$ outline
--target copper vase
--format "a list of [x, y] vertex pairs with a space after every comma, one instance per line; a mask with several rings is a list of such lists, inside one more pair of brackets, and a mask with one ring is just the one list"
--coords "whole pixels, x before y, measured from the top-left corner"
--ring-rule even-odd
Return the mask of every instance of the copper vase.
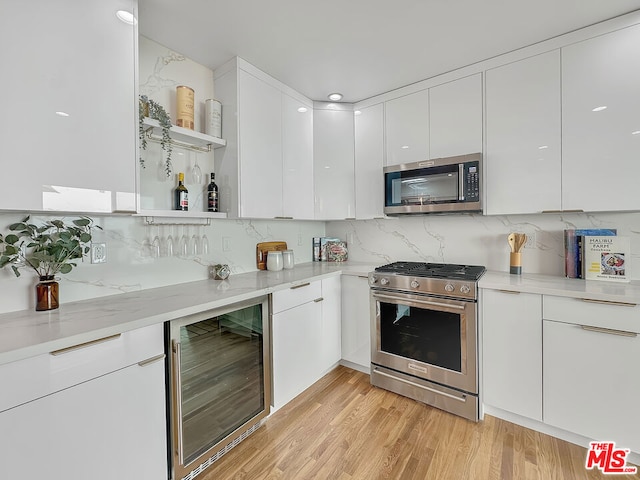
[[36, 311], [43, 311], [57, 309], [59, 306], [59, 284], [54, 280], [54, 276], [43, 276], [39, 277], [40, 282], [36, 286]]

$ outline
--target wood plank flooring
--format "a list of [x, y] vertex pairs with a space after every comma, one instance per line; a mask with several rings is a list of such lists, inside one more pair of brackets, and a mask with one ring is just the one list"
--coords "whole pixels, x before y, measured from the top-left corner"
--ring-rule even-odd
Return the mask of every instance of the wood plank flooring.
[[[328, 480], [381, 479], [424, 480], [428, 479], [501, 480], [589, 480], [613, 477], [603, 475], [596, 470], [588, 471], [584, 468], [586, 449], [487, 415], [483, 422], [475, 423], [370, 385], [368, 375], [340, 366], [266, 420], [266, 424], [219, 460], [204, 473], [198, 476], [196, 480], [252, 480], [275, 479], [297, 480], [316, 479]], [[616, 479], [640, 479], [640, 476], [614, 475]]]

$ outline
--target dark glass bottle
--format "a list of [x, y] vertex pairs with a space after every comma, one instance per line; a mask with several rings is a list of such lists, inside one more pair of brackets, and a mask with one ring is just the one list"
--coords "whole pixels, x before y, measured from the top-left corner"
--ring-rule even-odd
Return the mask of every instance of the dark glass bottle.
[[219, 200], [218, 187], [215, 182], [215, 173], [211, 173], [211, 180], [207, 187], [208, 195], [208, 212], [219, 212]]
[[180, 172], [178, 175], [178, 185], [174, 191], [174, 210], [188, 211], [188, 189], [184, 185], [184, 173]]

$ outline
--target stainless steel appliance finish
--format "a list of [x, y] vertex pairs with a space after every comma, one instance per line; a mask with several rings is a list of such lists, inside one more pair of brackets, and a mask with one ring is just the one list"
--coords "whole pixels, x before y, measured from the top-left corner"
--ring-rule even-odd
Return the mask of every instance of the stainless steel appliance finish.
[[479, 412], [478, 395], [477, 280], [485, 271], [485, 267], [411, 262], [398, 262], [377, 269], [368, 275], [371, 290], [372, 332], [372, 350], [371, 383], [375, 385], [415, 399], [474, 421], [478, 420]]
[[172, 462], [171, 480], [191, 480], [259, 427], [263, 418], [269, 415], [271, 398], [269, 321], [268, 316], [268, 296], [262, 296], [257, 298], [170, 321], [167, 331], [169, 356], [170, 398], [170, 438]]
[[475, 153], [461, 156], [433, 159], [388, 167], [384, 167], [385, 200], [384, 213], [388, 215], [459, 212], [478, 212], [482, 210], [481, 199], [481, 153]]

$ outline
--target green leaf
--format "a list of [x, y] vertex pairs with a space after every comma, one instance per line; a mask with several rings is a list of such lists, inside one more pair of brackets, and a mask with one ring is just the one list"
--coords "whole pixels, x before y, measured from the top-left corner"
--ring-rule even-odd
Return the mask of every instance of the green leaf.
[[89, 226], [91, 222], [92, 221], [86, 218], [82, 218], [80, 219], [74, 220], [73, 222], [76, 226], [83, 227]]
[[80, 236], [80, 241], [84, 243], [91, 241], [92, 235], [88, 233], [82, 233]]
[[68, 232], [62, 231], [64, 232], [60, 232], [59, 238], [64, 239], [62, 240], [68, 241], [71, 239], [72, 235]]
[[1, 255], [3, 256], [0, 256], [0, 268], [2, 268], [11, 263], [13, 263], [11, 258], [5, 255]]
[[14, 223], [9, 226], [9, 229], [13, 231], [17, 230], [21, 230], [27, 228], [26, 224], [24, 223]]
[[19, 237], [18, 236], [14, 234], [10, 234], [5, 237], [5, 242], [12, 245], [16, 243], [19, 239]]
[[12, 245], [8, 245], [5, 247], [4, 254], [7, 255], [16, 255], [19, 251], [19, 249]]
[[50, 223], [54, 226], [61, 229], [64, 228], [64, 223], [60, 220], [52, 220]]
[[17, 267], [13, 265], [11, 267], [16, 277], [19, 277], [21, 275]]
[[70, 264], [63, 264], [60, 268], [60, 273], [64, 274], [69, 273], [72, 269], [72, 265]]

